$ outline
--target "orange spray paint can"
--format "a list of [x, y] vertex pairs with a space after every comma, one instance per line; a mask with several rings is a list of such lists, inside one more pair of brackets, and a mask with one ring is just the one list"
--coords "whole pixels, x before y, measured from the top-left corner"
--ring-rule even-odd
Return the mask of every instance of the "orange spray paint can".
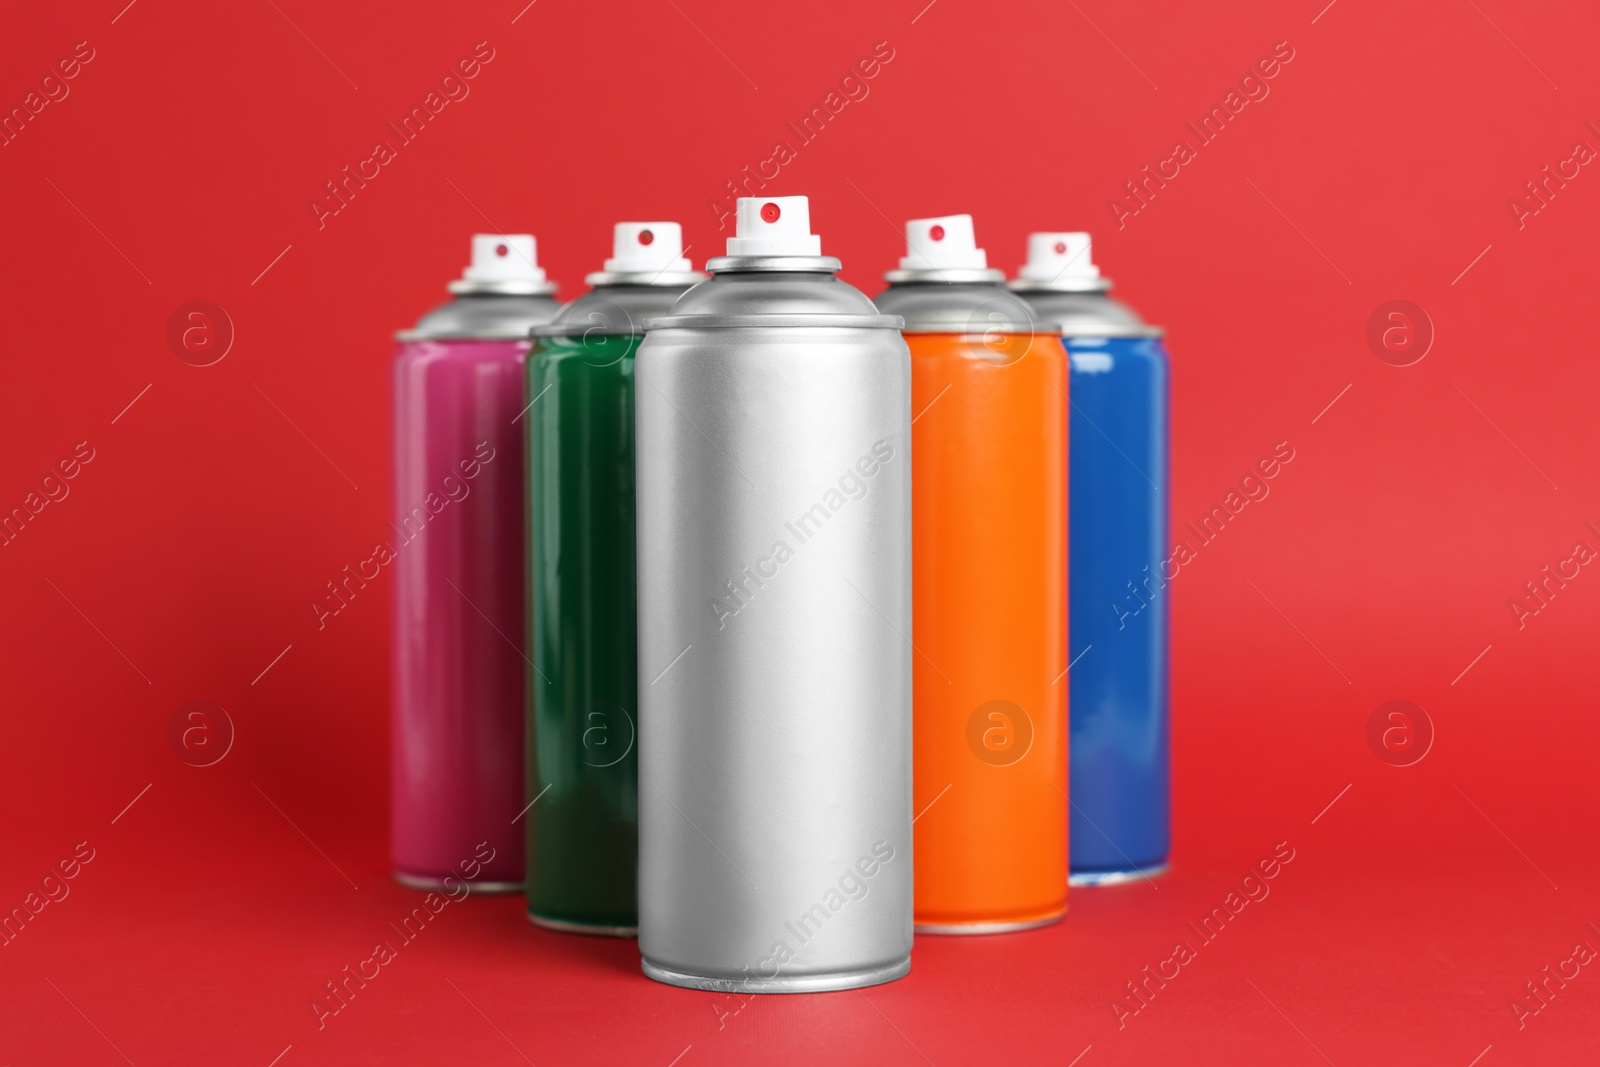
[[876, 302], [882, 312], [903, 316], [912, 365], [914, 842], [915, 924], [918, 933], [997, 933], [1055, 922], [1066, 913], [1068, 877], [1067, 814], [1067, 474], [1068, 386], [1065, 351], [1059, 333], [1037, 326], [1027, 306], [1010, 293], [975, 241], [971, 216], [961, 215], [907, 222], [908, 253]]

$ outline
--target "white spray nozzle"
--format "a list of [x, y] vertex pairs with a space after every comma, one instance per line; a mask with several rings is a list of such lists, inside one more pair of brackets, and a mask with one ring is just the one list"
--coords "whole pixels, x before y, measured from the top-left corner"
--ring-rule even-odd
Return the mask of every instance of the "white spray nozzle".
[[1092, 260], [1091, 235], [1085, 232], [1037, 232], [1029, 235], [1027, 261], [1019, 272], [1019, 278], [1029, 281], [1049, 282], [1067, 279], [1098, 279], [1101, 273]]
[[972, 216], [963, 214], [942, 217], [910, 220], [906, 226], [908, 254], [900, 259], [901, 270], [960, 269], [987, 269], [986, 251], [976, 247]]
[[690, 261], [683, 257], [682, 232], [680, 224], [673, 222], [625, 222], [614, 225], [614, 255], [605, 261], [604, 271], [618, 273], [669, 273], [688, 272], [692, 270]]
[[727, 240], [727, 255], [732, 256], [821, 256], [820, 237], [810, 233], [808, 197], [802, 196], [764, 198], [741, 198], [737, 200], [736, 236]]
[[472, 261], [463, 274], [463, 280], [470, 283], [546, 282], [546, 273], [538, 266], [535, 236], [526, 234], [497, 235], [493, 234], [474, 234], [472, 241]]

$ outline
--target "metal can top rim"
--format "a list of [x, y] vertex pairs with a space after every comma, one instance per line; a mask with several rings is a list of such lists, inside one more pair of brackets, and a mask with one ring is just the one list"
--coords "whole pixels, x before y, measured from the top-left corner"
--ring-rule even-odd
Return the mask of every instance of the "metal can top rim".
[[1043, 326], [1032, 328], [987, 327], [956, 328], [951, 325], [931, 322], [921, 323], [913, 321], [902, 327], [902, 332], [909, 335], [924, 336], [939, 335], [980, 337], [996, 334], [1004, 336], [1055, 336], [1060, 332], [1053, 327]]
[[1055, 325], [1042, 325], [1028, 302], [1005, 288], [1001, 272], [974, 269], [958, 272], [966, 277], [939, 278], [922, 271], [893, 271], [888, 274], [891, 284], [873, 300], [881, 313], [899, 315], [907, 321], [903, 331], [914, 335], [1055, 335]]
[[709, 258], [706, 262], [706, 270], [713, 273], [767, 272], [836, 273], [842, 269], [842, 261], [833, 256], [725, 256]]
[[495, 331], [475, 332], [450, 331], [438, 333], [410, 329], [395, 332], [394, 339], [401, 342], [420, 341], [456, 342], [461, 341], [479, 341], [492, 342], [525, 341], [529, 338], [526, 332]]
[[658, 316], [645, 320], [644, 329], [648, 332], [665, 329], [698, 329], [786, 327], [867, 328], [901, 331], [904, 327], [904, 319], [897, 315], [807, 314], [790, 314], [761, 315], [697, 314]]
[[1070, 292], [1093, 293], [1109, 291], [1113, 286], [1112, 280], [1104, 277], [1085, 279], [1064, 279], [1048, 282], [1035, 281], [1018, 278], [1006, 283], [1008, 289], [1017, 292]]
[[1070, 323], [1055, 327], [1050, 327], [1048, 332], [1059, 332], [1062, 337], [1138, 338], [1157, 339], [1164, 337], [1167, 331], [1162, 327], [1150, 325], [1075, 323]]
[[669, 313], [682, 295], [707, 278], [695, 272], [658, 273], [659, 277], [652, 282], [649, 275], [642, 272], [601, 272], [589, 276], [591, 281], [605, 277], [619, 280], [610, 284], [596, 284], [587, 292], [562, 308], [553, 318], [532, 324], [527, 336], [534, 338], [592, 336], [635, 337], [644, 332], [641, 323], [644, 319]]
[[1004, 271], [992, 268], [936, 268], [920, 269], [898, 269], [887, 271], [883, 279], [890, 284], [930, 283], [934, 284], [1005, 283]]
[[708, 278], [708, 274], [697, 271], [647, 272], [630, 272], [598, 271], [585, 276], [585, 283], [592, 287], [615, 286], [681, 287], [695, 284]]
[[642, 327], [631, 329], [598, 329], [592, 325], [588, 326], [576, 324], [548, 324], [531, 328], [527, 335], [528, 339], [566, 338], [590, 336], [614, 337], [639, 336], [645, 331]]
[[559, 290], [558, 282], [537, 282], [523, 280], [488, 282], [457, 280], [447, 284], [447, 291], [458, 295], [467, 294], [518, 295], [551, 295]]

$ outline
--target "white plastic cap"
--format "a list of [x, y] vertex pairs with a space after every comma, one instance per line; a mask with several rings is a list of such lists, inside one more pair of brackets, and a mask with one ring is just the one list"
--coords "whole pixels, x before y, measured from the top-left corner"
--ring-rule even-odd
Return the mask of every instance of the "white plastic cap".
[[767, 255], [772, 256], [821, 256], [820, 237], [810, 233], [808, 197], [803, 196], [763, 198], [738, 198], [737, 203], [736, 236], [727, 239], [727, 256]]
[[1101, 273], [1092, 260], [1091, 235], [1085, 232], [1037, 232], [1029, 235], [1027, 261], [1019, 272], [1019, 278], [1029, 281], [1050, 282], [1065, 279], [1098, 279]]
[[667, 273], [688, 272], [692, 270], [690, 261], [683, 257], [682, 232], [680, 224], [673, 222], [623, 222], [614, 226], [614, 255], [605, 261], [604, 268], [605, 272], [628, 273]]
[[899, 261], [901, 270], [923, 270], [943, 268], [966, 269], [987, 269], [986, 251], [976, 246], [972, 216], [963, 214], [933, 218], [909, 220], [906, 227], [908, 254]]
[[493, 234], [474, 234], [472, 242], [472, 258], [470, 266], [464, 271], [463, 280], [470, 283], [543, 282], [547, 281], [545, 271], [538, 266], [535, 236], [526, 234], [497, 235]]

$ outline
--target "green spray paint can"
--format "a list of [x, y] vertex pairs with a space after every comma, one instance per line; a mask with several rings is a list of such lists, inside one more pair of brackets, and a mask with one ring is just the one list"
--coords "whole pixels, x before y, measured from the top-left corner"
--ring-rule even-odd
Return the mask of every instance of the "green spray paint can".
[[527, 712], [527, 887], [529, 919], [540, 926], [574, 932], [634, 937], [637, 924], [637, 712], [634, 403], [634, 359], [647, 318], [664, 314], [686, 289], [704, 279], [683, 256], [681, 226], [668, 222], [617, 223], [612, 258], [586, 279], [592, 290], [564, 308], [550, 325], [535, 328], [527, 363], [526, 425], [528, 492], [527, 550], [529, 673]]

